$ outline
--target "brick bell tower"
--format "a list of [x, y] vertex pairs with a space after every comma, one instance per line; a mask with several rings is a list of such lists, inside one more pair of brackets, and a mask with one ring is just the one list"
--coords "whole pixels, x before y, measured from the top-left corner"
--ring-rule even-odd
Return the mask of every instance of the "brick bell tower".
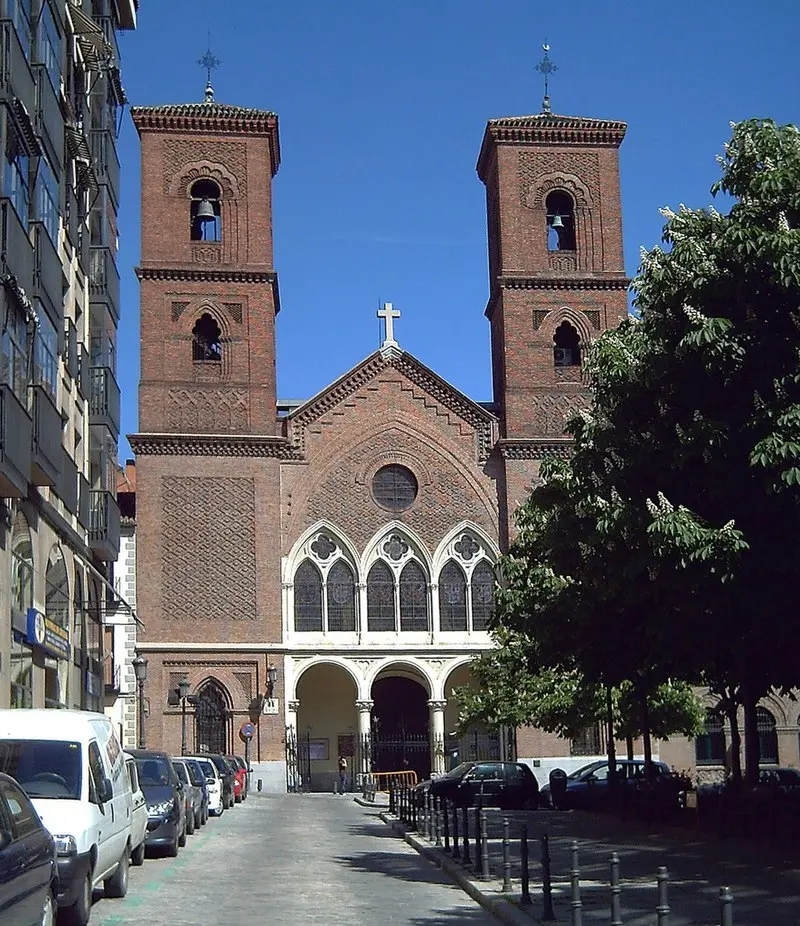
[[627, 315], [627, 279], [624, 272], [618, 150], [627, 129], [624, 122], [552, 114], [545, 96], [544, 111], [536, 115], [493, 119], [487, 125], [477, 165], [478, 175], [486, 186], [490, 291], [486, 314], [490, 321], [494, 400], [502, 422], [499, 449], [505, 471], [500, 502], [507, 542], [512, 531], [513, 511], [528, 495], [544, 456], [569, 454], [569, 439], [564, 434], [565, 418], [588, 401], [580, 370], [588, 345], [603, 331], [618, 324]]
[[[217, 103], [209, 84], [205, 102], [133, 108], [132, 116], [141, 140], [141, 263], [139, 267], [141, 318], [140, 432], [129, 437], [137, 459], [137, 609], [144, 623], [136, 646], [149, 658], [147, 745], [178, 750], [182, 732], [173, 699], [177, 684], [185, 677], [207, 715], [229, 718], [211, 730], [190, 732], [190, 748], [233, 746], [235, 728], [250, 717], [253, 696], [265, 690], [268, 662], [281, 669], [275, 697], [282, 693], [282, 658], [268, 653], [281, 639], [280, 530], [280, 462], [287, 441], [277, 434], [274, 323], [279, 304], [272, 240], [272, 182], [280, 163], [278, 120], [274, 113]], [[283, 718], [261, 718], [252, 746], [252, 758], [264, 758], [265, 743], [279, 743]]]

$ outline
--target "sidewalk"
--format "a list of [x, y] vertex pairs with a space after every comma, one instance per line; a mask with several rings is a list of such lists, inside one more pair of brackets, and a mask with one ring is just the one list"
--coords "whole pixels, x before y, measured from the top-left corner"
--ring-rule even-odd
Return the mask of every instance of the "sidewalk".
[[[751, 842], [720, 841], [689, 829], [646, 830], [641, 823], [619, 821], [616, 817], [573, 811], [560, 813], [542, 810], [531, 813], [510, 812], [513, 889], [510, 895], [502, 894], [502, 816], [499, 811], [488, 811], [491, 881], [483, 882], [475, 875], [474, 830], [470, 847], [473, 863], [469, 871], [417, 833], [405, 833], [406, 841], [444, 868], [460, 885], [504, 922], [516, 924], [538, 922], [542, 913], [540, 837], [546, 833], [549, 838], [553, 884], [553, 902], [557, 921], [570, 921], [570, 846], [573, 839], [578, 841], [583, 923], [609, 923], [609, 857], [615, 850], [619, 856], [622, 884], [622, 919], [626, 926], [653, 926], [657, 902], [656, 871], [662, 865], [669, 870], [670, 926], [716, 926], [720, 922], [719, 887], [730, 886], [734, 896], [733, 916], [736, 926], [798, 926], [800, 922], [800, 858], [789, 851]], [[519, 834], [521, 823], [528, 823], [532, 906], [520, 908]], [[388, 813], [380, 816], [401, 833], [405, 828]]]

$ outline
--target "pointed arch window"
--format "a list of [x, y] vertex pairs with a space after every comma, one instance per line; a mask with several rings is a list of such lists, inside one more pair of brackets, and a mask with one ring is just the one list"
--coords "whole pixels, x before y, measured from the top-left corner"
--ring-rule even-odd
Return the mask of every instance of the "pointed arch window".
[[545, 202], [547, 230], [547, 241], [548, 251], [576, 251], [575, 216], [574, 203], [571, 196], [562, 190], [555, 190], [548, 195]]
[[707, 709], [705, 718], [703, 731], [695, 737], [695, 756], [697, 765], [725, 765], [726, 740], [723, 715], [718, 711], [711, 709]]
[[218, 362], [222, 361], [221, 330], [215, 319], [208, 313], [204, 313], [197, 321], [192, 331], [193, 360], [200, 362]]
[[344, 559], [339, 558], [333, 565], [326, 578], [327, 606], [327, 629], [332, 632], [351, 632], [356, 630], [355, 583], [353, 571]]
[[215, 678], [203, 685], [199, 693], [195, 711], [195, 727], [196, 751], [203, 753], [228, 754], [228, 723], [229, 719], [228, 700], [222, 686]]
[[494, 572], [490, 564], [485, 559], [478, 562], [472, 574], [470, 586], [472, 631], [483, 631], [488, 630], [493, 609], [494, 589]]
[[304, 560], [297, 570], [294, 580], [294, 607], [295, 629], [301, 632], [321, 632], [323, 628], [322, 587], [322, 580], [320, 572], [310, 560]]
[[190, 221], [191, 241], [210, 241], [217, 242], [221, 241], [222, 232], [221, 213], [221, 199], [220, 188], [214, 181], [206, 179], [199, 179], [191, 187]]
[[428, 585], [425, 574], [420, 565], [412, 560], [405, 565], [400, 576], [399, 590], [400, 606], [400, 631], [427, 631], [429, 626], [428, 601]]
[[553, 338], [554, 348], [554, 366], [559, 367], [581, 366], [581, 349], [579, 332], [567, 321], [563, 321], [556, 330]]
[[767, 709], [759, 706], [756, 710], [756, 723], [759, 746], [759, 761], [766, 764], [778, 764], [779, 759], [778, 742], [775, 716]]
[[454, 561], [449, 560], [441, 571], [439, 582], [439, 593], [440, 627], [442, 631], [467, 631], [467, 587], [465, 573]]
[[378, 560], [370, 569], [367, 579], [367, 623], [369, 631], [392, 631], [396, 630], [395, 611], [395, 585], [392, 572], [386, 563]]

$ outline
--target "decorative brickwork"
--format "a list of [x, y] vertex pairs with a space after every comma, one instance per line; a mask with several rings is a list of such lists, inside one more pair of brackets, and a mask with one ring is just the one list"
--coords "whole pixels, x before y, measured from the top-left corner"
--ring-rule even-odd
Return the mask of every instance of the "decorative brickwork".
[[223, 307], [226, 312], [236, 323], [241, 324], [243, 316], [243, 305], [239, 302], [229, 302], [223, 303]]
[[221, 244], [213, 244], [211, 245], [193, 246], [191, 252], [193, 261], [204, 263], [220, 263], [222, 260], [222, 248]]
[[533, 326], [537, 331], [541, 326], [549, 314], [551, 310], [547, 310], [533, 309]]
[[583, 312], [589, 320], [593, 328], [600, 331], [601, 325], [601, 316], [599, 310], [591, 310], [587, 309]]
[[211, 434], [240, 433], [248, 431], [249, 417], [248, 413], [249, 399], [247, 389], [213, 389], [205, 388], [201, 391], [189, 388], [175, 388], [168, 391], [168, 418], [170, 429], [176, 432], [203, 432]]
[[[212, 165], [224, 165], [225, 172], [236, 178], [238, 193], [243, 196], [247, 196], [247, 148], [243, 142], [209, 140], [203, 141], [192, 139], [167, 139], [164, 143], [163, 176], [165, 193], [170, 193], [176, 176], [182, 175], [186, 167], [199, 161], [205, 161]], [[186, 180], [199, 179], [203, 174], [202, 168], [197, 168], [197, 176]], [[226, 192], [231, 195], [234, 189], [230, 186]]]
[[183, 313], [189, 305], [189, 302], [181, 301], [173, 301], [171, 305], [171, 318], [173, 322], [178, 321]]
[[167, 477], [161, 480], [163, 512], [163, 617], [170, 620], [190, 621], [256, 619], [255, 557], [255, 494], [253, 480], [229, 478]]
[[251, 672], [234, 671], [232, 674], [239, 683], [248, 702], [253, 699], [253, 677]]
[[588, 407], [589, 399], [587, 395], [578, 393], [570, 394], [545, 393], [537, 395], [530, 396], [529, 401], [537, 433], [557, 435], [563, 435], [566, 421], [575, 412]]
[[534, 203], [524, 198], [526, 192], [532, 189], [539, 191], [539, 205], [543, 192], [563, 186], [572, 187], [579, 198], [579, 204], [585, 206], [591, 202], [591, 190], [599, 187], [599, 170], [597, 153], [591, 151], [523, 151], [519, 152], [518, 173], [521, 194], [526, 205], [533, 207]]

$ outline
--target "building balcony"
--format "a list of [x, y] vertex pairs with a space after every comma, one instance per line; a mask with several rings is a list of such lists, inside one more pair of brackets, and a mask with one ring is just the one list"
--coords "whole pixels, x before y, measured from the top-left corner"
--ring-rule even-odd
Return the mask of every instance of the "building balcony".
[[91, 490], [90, 506], [89, 544], [93, 554], [99, 559], [105, 561], [114, 561], [118, 558], [120, 538], [120, 517], [119, 508], [116, 500], [110, 492], [99, 490]]
[[31, 468], [32, 424], [27, 411], [7, 385], [1, 385], [0, 390], [0, 497], [8, 497], [21, 498], [27, 495], [29, 473]]
[[90, 302], [101, 302], [108, 306], [109, 311], [115, 322], [119, 322], [120, 286], [120, 279], [116, 264], [110, 248], [103, 246], [93, 246], [90, 251], [89, 280]]
[[89, 376], [89, 402], [90, 426], [100, 425], [110, 429], [116, 440], [119, 434], [120, 422], [120, 390], [111, 369], [106, 366], [91, 366]]
[[34, 265], [33, 274], [34, 294], [40, 297], [44, 307], [57, 329], [63, 325], [62, 305], [66, 284], [60, 257], [43, 224], [38, 221], [31, 221], [31, 226], [34, 230]]
[[32, 438], [31, 481], [34, 485], [56, 487], [63, 457], [63, 447], [61, 439], [62, 421], [57, 406], [48, 392], [42, 385], [29, 386], [32, 394]]
[[117, 154], [114, 136], [110, 130], [93, 130], [90, 134], [90, 141], [94, 170], [99, 183], [107, 185], [111, 192], [114, 204], [119, 203], [120, 178], [120, 164]]
[[66, 449], [62, 448], [62, 458], [56, 488], [56, 492], [67, 510], [72, 514], [77, 514], [79, 493], [78, 482], [78, 467], [73, 459]]
[[91, 497], [91, 489], [88, 481], [83, 474], [78, 474], [78, 505], [77, 514], [79, 523], [83, 528], [88, 529], [90, 525]]

